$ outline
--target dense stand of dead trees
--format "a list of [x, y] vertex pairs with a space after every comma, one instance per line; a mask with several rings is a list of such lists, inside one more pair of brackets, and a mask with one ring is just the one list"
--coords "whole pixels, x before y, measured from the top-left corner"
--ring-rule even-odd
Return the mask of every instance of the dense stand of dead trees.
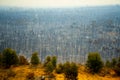
[[45, 61], [43, 59], [48, 55], [56, 55], [58, 58], [58, 62], [71, 61], [76, 62], [80, 63], [79, 62], [83, 63], [86, 61], [86, 57], [88, 52], [100, 52], [103, 59], [104, 60], [109, 59], [120, 56], [120, 41], [119, 43], [120, 37], [120, 25], [111, 23], [107, 25], [111, 27], [109, 27], [99, 26], [94, 20], [91, 25], [80, 25], [80, 24], [75, 27], [75, 25], [71, 24], [72, 26], [73, 27], [67, 26], [66, 27], [62, 25], [61, 26], [55, 25], [58, 27], [44, 27], [44, 25], [37, 24], [34, 28], [32, 23], [30, 23], [26, 28], [20, 27], [18, 26], [20, 25], [15, 25], [12, 27], [9, 26], [11, 25], [7, 25], [3, 28], [4, 27], [1, 27], [0, 36], [1, 36], [0, 40], [1, 50], [8, 47], [15, 49], [20, 54], [25, 54], [29, 59], [29, 57], [34, 51], [38, 51], [40, 56], [41, 61]]

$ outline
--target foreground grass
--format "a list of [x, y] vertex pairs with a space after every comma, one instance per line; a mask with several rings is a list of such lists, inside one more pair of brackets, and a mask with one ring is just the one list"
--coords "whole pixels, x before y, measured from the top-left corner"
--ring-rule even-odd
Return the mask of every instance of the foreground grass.
[[[44, 71], [44, 69], [41, 65], [37, 66], [24, 65], [24, 66], [13, 67], [9, 69], [3, 70], [4, 69], [0, 69], [0, 76], [4, 74], [8, 71], [10, 70], [14, 72], [15, 72], [15, 76], [13, 77], [9, 77], [9, 80], [26, 80], [26, 76], [29, 75], [27, 74], [31, 72], [35, 74], [35, 77], [39, 77], [43, 75], [47, 75], [46, 74]], [[102, 76], [101, 76], [98, 74], [91, 74], [85, 71], [85, 67], [81, 65], [82, 66], [79, 66], [78, 80], [120, 80], [120, 77], [117, 76], [117, 77], [114, 76], [115, 72], [114, 74], [114, 70], [113, 72], [111, 69], [110, 74]], [[56, 74], [54, 71], [53, 73], [55, 76], [56, 80], [64, 80], [64, 74]]]
[[79, 66], [79, 69], [78, 80], [120, 80], [120, 77], [116, 76], [115, 77], [115, 72], [112, 70], [109, 71], [109, 74], [104, 75], [98, 74], [93, 74], [89, 73], [86, 71], [84, 70], [86, 70], [84, 66]]

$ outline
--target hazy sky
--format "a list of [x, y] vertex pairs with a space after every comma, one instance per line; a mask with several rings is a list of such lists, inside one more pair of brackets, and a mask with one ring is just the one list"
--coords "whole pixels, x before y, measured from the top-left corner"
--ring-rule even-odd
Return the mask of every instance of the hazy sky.
[[0, 6], [9, 6], [24, 7], [72, 7], [87, 6], [95, 6], [98, 5], [96, 6], [107, 5], [113, 5], [120, 4], [120, 0], [0, 0]]

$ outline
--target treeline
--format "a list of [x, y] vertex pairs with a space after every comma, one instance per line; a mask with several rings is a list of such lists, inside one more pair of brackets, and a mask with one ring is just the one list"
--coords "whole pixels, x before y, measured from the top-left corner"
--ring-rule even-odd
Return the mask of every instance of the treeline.
[[114, 70], [117, 74], [118, 75], [120, 76], [120, 57], [118, 58], [113, 58], [111, 61], [107, 60], [105, 64], [106, 67]]
[[7, 49], [4, 49], [2, 53], [0, 55], [0, 67], [5, 68], [10, 68], [12, 66], [25, 65], [30, 65], [28, 64], [34, 65], [38, 65], [40, 62], [38, 55], [38, 53], [36, 52], [32, 53], [32, 55], [30, 61], [28, 61], [24, 55], [17, 55], [15, 50], [14, 50], [10, 48], [5, 48]]
[[[55, 56], [47, 56], [45, 60], [44, 59], [44, 63], [41, 63], [40, 58], [39, 60], [38, 53], [36, 52], [34, 52], [31, 56], [30, 62], [29, 63], [25, 56], [21, 55], [17, 55], [15, 51], [15, 50], [9, 48], [5, 48], [7, 49], [4, 49], [2, 53], [0, 55], [0, 67], [3, 68], [7, 69], [11, 67], [12, 66], [27, 65], [32, 65], [36, 66], [40, 64], [43, 65], [44, 69], [45, 67], [45, 72], [48, 74], [52, 74], [53, 70], [54, 71], [59, 74], [63, 73], [65, 74], [65, 78], [75, 80], [77, 80], [78, 72], [78, 64], [74, 63], [75, 62], [70, 62], [68, 61], [64, 63], [61, 63], [57, 64], [57, 57]], [[107, 67], [108, 68], [112, 69], [117, 73], [115, 74], [120, 75], [120, 58], [116, 59], [113, 59], [110, 61], [107, 60], [106, 63], [103, 62], [99, 53], [97, 52], [92, 52], [88, 54], [88, 58], [87, 59], [86, 64], [85, 66], [87, 71], [94, 74], [95, 73], [99, 73], [103, 70], [102, 69]]]

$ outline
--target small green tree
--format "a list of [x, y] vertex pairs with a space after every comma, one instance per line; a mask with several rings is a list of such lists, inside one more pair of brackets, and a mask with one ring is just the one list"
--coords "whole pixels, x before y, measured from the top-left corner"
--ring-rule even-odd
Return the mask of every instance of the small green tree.
[[66, 64], [65, 62], [63, 66], [64, 66], [64, 71], [63, 71], [65, 75], [65, 79], [66, 78], [70, 79], [70, 74], [71, 76], [70, 69], [70, 64], [67, 60]]
[[45, 71], [49, 74], [51, 74], [53, 72], [54, 68], [53, 64], [51, 63], [53, 62], [49, 62], [46, 64]]
[[9, 68], [11, 65], [15, 65], [18, 64], [19, 60], [18, 61], [18, 56], [17, 56], [15, 51], [9, 48], [7, 48], [3, 51], [2, 56], [2, 63], [5, 68]]
[[49, 56], [48, 55], [45, 59], [44, 64], [44, 68], [47, 64], [48, 63], [51, 61], [51, 57]]
[[67, 62], [64, 64], [64, 69], [63, 70], [65, 71], [63, 71], [65, 75], [65, 79], [66, 78], [69, 80], [77, 80], [78, 72], [78, 68], [76, 64], [75, 63], [71, 63]]
[[29, 64], [26, 58], [22, 55], [20, 55], [19, 58], [19, 64], [21, 65], [25, 65]]
[[74, 80], [72, 79], [77, 80], [78, 72], [78, 68], [76, 64], [75, 63], [71, 63], [71, 79]]
[[40, 61], [39, 60], [38, 53], [36, 52], [35, 51], [32, 55], [31, 60], [31, 64], [34, 65], [38, 65]]
[[55, 70], [56, 67], [57, 60], [56, 56], [53, 56], [51, 60], [51, 61]]
[[58, 65], [55, 71], [57, 72], [55, 73], [61, 74], [59, 73], [63, 73], [64, 67], [61, 62], [59, 65], [58, 63]]
[[88, 59], [86, 64], [87, 68], [91, 71], [90, 72], [94, 73], [98, 73], [102, 68], [103, 67], [103, 63], [100, 56], [98, 52], [93, 52], [88, 54]]
[[45, 60], [44, 66], [46, 70], [47, 73], [52, 73], [52, 72], [56, 67], [57, 60], [56, 56], [50, 57], [52, 56], [47, 56]]
[[114, 68], [114, 70], [119, 77], [120, 75], [120, 58], [118, 58], [118, 60]]
[[0, 67], [2, 67], [2, 54], [0, 52]]
[[111, 67], [114, 68], [117, 63], [117, 61], [114, 57], [111, 62]]
[[110, 68], [111, 66], [111, 64], [109, 60], [107, 60], [105, 64], [106, 67]]

